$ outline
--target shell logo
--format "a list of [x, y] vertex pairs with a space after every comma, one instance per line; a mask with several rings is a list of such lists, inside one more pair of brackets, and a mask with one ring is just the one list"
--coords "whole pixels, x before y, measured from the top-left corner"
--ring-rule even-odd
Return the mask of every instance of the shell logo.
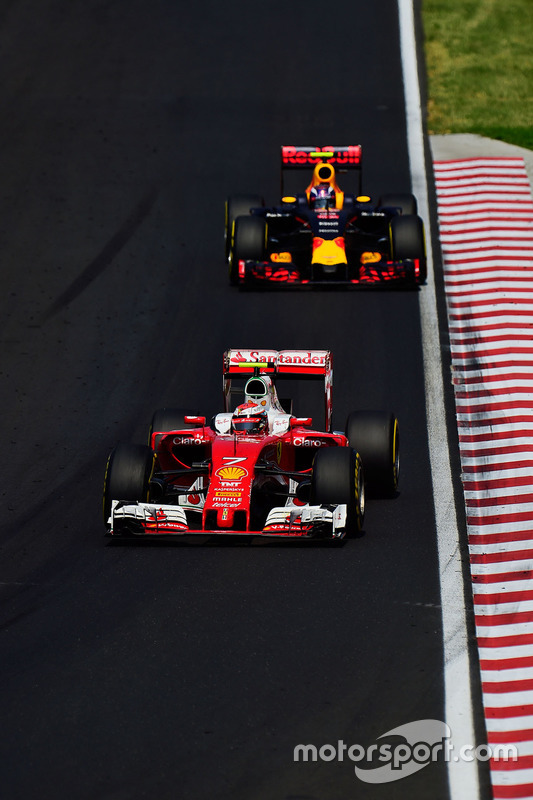
[[215, 474], [220, 478], [224, 480], [231, 481], [239, 481], [248, 474], [247, 470], [241, 467], [229, 466], [218, 469]]

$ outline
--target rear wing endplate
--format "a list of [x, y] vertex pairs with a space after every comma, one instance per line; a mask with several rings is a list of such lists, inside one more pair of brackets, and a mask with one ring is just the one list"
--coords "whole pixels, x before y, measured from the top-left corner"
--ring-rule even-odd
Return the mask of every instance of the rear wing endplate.
[[278, 378], [307, 379], [323, 379], [325, 396], [325, 417], [326, 431], [330, 432], [332, 425], [332, 389], [333, 379], [332, 356], [331, 352], [327, 350], [271, 350], [229, 349], [224, 353], [223, 362], [223, 377], [224, 407], [226, 412], [230, 412], [231, 386], [232, 378], [253, 376], [255, 374], [266, 374], [271, 376], [274, 381]]

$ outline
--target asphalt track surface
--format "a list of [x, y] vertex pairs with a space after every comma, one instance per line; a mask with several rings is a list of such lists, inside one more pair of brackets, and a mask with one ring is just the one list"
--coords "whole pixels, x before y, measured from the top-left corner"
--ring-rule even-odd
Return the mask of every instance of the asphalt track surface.
[[[275, 203], [279, 195], [279, 145], [286, 144], [364, 144], [364, 185], [369, 194], [409, 190], [396, 2], [339, 2], [332, 10], [317, 2], [228, 3], [112, 2], [11, 0], [0, 9], [2, 82], [0, 86], [0, 236], [2, 259], [3, 510], [0, 543], [0, 783], [5, 800], [61, 798], [265, 798], [446, 798], [446, 767], [438, 763], [391, 785], [373, 786], [357, 781], [350, 762], [293, 763], [293, 749], [298, 743], [368, 745], [395, 726], [423, 718], [443, 719], [442, 651], [437, 558], [426, 434], [424, 390], [417, 292], [242, 294], [228, 286], [223, 254], [223, 200], [228, 193], [253, 190]], [[328, 348], [334, 352], [334, 421], [342, 429], [347, 413], [358, 408], [391, 408], [399, 415], [402, 440], [402, 487], [397, 499], [369, 503], [365, 534], [340, 548], [220, 543], [119, 546], [104, 540], [100, 506], [103, 471], [108, 451], [119, 438], [143, 441], [152, 410], [169, 404], [210, 414], [221, 407], [221, 355], [229, 347]], [[308, 413], [303, 393], [295, 410]]]

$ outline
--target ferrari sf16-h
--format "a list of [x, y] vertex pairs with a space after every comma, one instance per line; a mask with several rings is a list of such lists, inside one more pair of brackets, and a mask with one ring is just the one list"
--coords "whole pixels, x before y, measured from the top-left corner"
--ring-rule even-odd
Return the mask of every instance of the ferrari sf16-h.
[[[109, 455], [104, 482], [104, 519], [108, 535], [115, 537], [134, 536], [155, 537], [195, 534], [282, 537], [321, 540], [340, 540], [363, 529], [366, 488], [378, 496], [396, 495], [399, 470], [399, 436], [397, 419], [391, 412], [357, 411], [349, 415], [344, 433], [332, 430], [332, 359], [330, 351], [270, 350], [232, 350], [225, 351], [223, 363], [224, 412], [216, 414], [212, 420], [171, 409], [158, 410], [153, 417], [147, 446], [120, 442]], [[301, 380], [316, 379], [324, 381], [325, 431], [314, 428], [311, 418], [293, 416], [289, 400], [279, 400], [276, 385], [284, 378]]]
[[[424, 225], [417, 213], [417, 200], [412, 194], [384, 194], [376, 203], [361, 190], [362, 149], [360, 145], [330, 147], [286, 146], [281, 147], [281, 204], [274, 207], [265, 207], [263, 199], [257, 195], [236, 195], [226, 200], [225, 233], [230, 282], [241, 287], [268, 288], [299, 286], [345, 285], [354, 288], [398, 287], [413, 288], [425, 282], [427, 273]], [[287, 193], [285, 182], [295, 171], [313, 171], [305, 191]], [[340, 189], [336, 174], [349, 172], [357, 176], [355, 192], [350, 193]]]

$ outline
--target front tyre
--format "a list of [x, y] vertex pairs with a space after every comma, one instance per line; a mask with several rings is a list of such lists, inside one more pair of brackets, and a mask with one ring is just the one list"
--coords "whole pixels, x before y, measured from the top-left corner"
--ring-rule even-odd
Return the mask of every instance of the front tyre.
[[417, 202], [416, 198], [413, 194], [403, 193], [397, 193], [395, 194], [386, 194], [381, 197], [378, 204], [382, 208], [394, 208], [399, 209], [401, 215], [417, 215]]
[[378, 496], [394, 496], [398, 490], [400, 461], [400, 445], [398, 421], [393, 413], [379, 411], [359, 411], [351, 413], [348, 417], [346, 425], [346, 436], [352, 448], [357, 449], [361, 457], [365, 472], [365, 478], [369, 491]]
[[103, 499], [103, 506], [104, 524], [107, 525], [111, 510], [112, 500], [118, 500], [136, 502], [148, 502], [149, 496], [149, 487], [154, 467], [155, 455], [150, 446], [121, 442], [116, 445], [111, 453], [107, 462], [104, 480]]
[[239, 217], [250, 214], [253, 208], [257, 208], [264, 207], [264, 199], [258, 195], [246, 194], [240, 194], [229, 197], [226, 201], [225, 206], [225, 254], [227, 260], [230, 254], [232, 233], [235, 220]]
[[233, 241], [230, 255], [229, 270], [230, 283], [235, 284], [238, 282], [238, 265], [240, 260], [247, 260], [262, 261], [265, 255], [267, 236], [267, 225], [266, 221], [263, 217], [255, 216], [241, 216], [236, 219], [233, 230]]
[[318, 450], [313, 462], [313, 469], [311, 485], [311, 504], [318, 505], [338, 505], [345, 504], [347, 508], [347, 515], [346, 532], [353, 535], [362, 531], [364, 522], [365, 491], [362, 462], [358, 454], [350, 447], [328, 447]]
[[390, 220], [390, 238], [391, 256], [394, 261], [410, 259], [418, 263], [417, 283], [424, 283], [427, 277], [427, 265], [424, 226], [421, 218], [415, 215], [395, 216]]

